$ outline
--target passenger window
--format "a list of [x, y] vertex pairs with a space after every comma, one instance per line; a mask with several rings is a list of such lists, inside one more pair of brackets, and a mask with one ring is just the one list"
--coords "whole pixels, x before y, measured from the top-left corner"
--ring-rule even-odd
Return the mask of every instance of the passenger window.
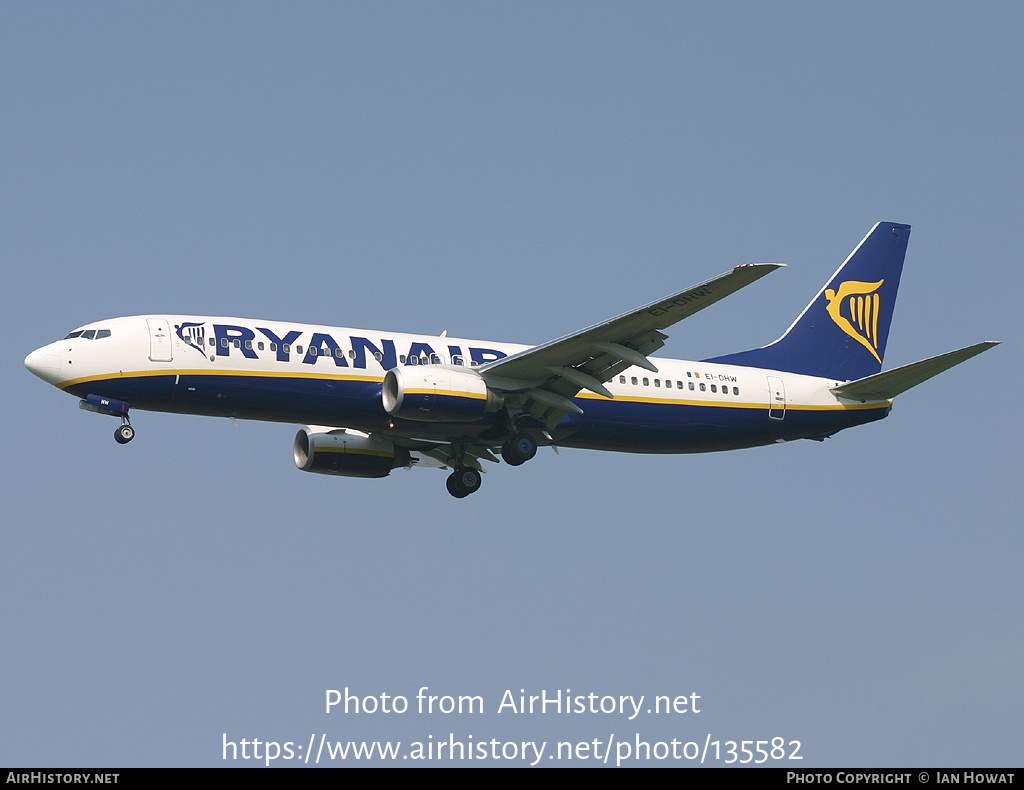
[[739, 388], [737, 387], [733, 387], [733, 394], [738, 396], [739, 394]]
[[635, 376], [631, 378], [631, 382], [634, 386], [638, 384], [638, 380]]
[[383, 354], [380, 352], [374, 352], [374, 357], [376, 361], [381, 362], [383, 361]]
[[619, 378], [619, 382], [620, 384], [624, 384], [626, 383], [626, 379], [625, 376], [621, 376], [620, 374]]
[[688, 386], [689, 390], [693, 391], [695, 388], [694, 382], [690, 381], [689, 383], [688, 381]]
[[463, 366], [463, 358], [460, 356], [453, 356], [452, 361], [452, 365]]
[[252, 348], [252, 341], [250, 340], [246, 340], [245, 342], [245, 346], [247, 350], [251, 350]]
[[216, 342], [215, 338], [210, 336], [209, 341], [209, 345], [211, 346], [215, 346]]
[[258, 341], [257, 346], [258, 350], [263, 351], [264, 349], [264, 342], [262, 341]]
[[710, 386], [712, 394], [713, 393], [717, 393], [717, 387], [715, 384], [711, 384]]
[[221, 347], [224, 348], [228, 348], [228, 339], [226, 338], [222, 338], [221, 341]]
[[277, 351], [277, 345], [275, 342], [271, 342], [270, 345], [270, 351], [275, 352]]
[[399, 361], [402, 365], [406, 363], [406, 356], [404, 355], [400, 355], [399, 357]]
[[239, 339], [235, 339], [233, 342], [233, 346], [237, 349], [241, 348], [241, 344]]
[[660, 383], [660, 379], [654, 379], [654, 386], [660, 388], [661, 384]]
[[310, 346], [308, 352], [310, 356], [317, 356], [318, 353], [318, 349], [316, 347]]
[[[282, 349], [284, 353], [288, 354], [291, 350], [290, 344], [286, 344], [288, 343], [282, 345]], [[298, 353], [301, 353], [301, 349], [300, 349]]]
[[646, 377], [644, 377], [643, 380], [643, 385], [645, 386], [649, 386], [649, 379]]
[[701, 382], [699, 386], [701, 392], [706, 391], [706, 388], [705, 383]]

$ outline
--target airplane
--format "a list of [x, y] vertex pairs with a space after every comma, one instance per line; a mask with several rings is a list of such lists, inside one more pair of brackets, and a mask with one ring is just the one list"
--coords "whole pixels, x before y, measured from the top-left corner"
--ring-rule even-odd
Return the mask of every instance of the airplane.
[[396, 468], [420, 466], [451, 469], [446, 485], [450, 495], [460, 499], [480, 489], [484, 461], [520, 466], [545, 446], [642, 453], [689, 453], [735, 449], [806, 439], [823, 440], [841, 430], [887, 417], [895, 396], [999, 343], [990, 340], [884, 372], [881, 368], [910, 231], [908, 224], [878, 222], [779, 339], [761, 348], [695, 361], [651, 357], [667, 340], [664, 330], [766, 275], [784, 264], [744, 264], [708, 281], [542, 345], [530, 346], [454, 338], [222, 317], [150, 315], [116, 318], [88, 324], [29, 354], [24, 363], [33, 374], [80, 399], [80, 408], [121, 418], [114, 437], [122, 445], [134, 438], [129, 409], [303, 424], [293, 443], [294, 462], [304, 472], [380, 479]]

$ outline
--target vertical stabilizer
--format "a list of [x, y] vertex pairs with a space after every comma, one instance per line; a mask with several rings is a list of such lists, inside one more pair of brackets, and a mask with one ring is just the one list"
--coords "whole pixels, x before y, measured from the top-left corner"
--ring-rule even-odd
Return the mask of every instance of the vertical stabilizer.
[[910, 232], [910, 225], [878, 222], [779, 340], [762, 348], [713, 358], [705, 361], [771, 369], [848, 381], [880, 373]]

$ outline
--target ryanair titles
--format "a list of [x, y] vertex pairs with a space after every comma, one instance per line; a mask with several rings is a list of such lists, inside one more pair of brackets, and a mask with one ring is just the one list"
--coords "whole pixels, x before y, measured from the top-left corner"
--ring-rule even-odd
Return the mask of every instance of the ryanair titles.
[[331, 333], [319, 331], [288, 330], [279, 334], [270, 328], [258, 326], [254, 329], [240, 325], [212, 324], [185, 322], [175, 325], [177, 336], [188, 346], [205, 355], [224, 357], [239, 353], [249, 359], [260, 359], [272, 354], [279, 363], [301, 358], [303, 364], [314, 365], [321, 360], [326, 364], [330, 361], [337, 367], [366, 368], [368, 354], [386, 371], [400, 364], [439, 364], [446, 358], [453, 364], [480, 366], [507, 356], [503, 351], [472, 346], [464, 350], [459, 345], [434, 346], [422, 340], [410, 340], [407, 353], [400, 354], [394, 339], [382, 338], [376, 342], [364, 337], [351, 335], [345, 338], [348, 342], [344, 347]]

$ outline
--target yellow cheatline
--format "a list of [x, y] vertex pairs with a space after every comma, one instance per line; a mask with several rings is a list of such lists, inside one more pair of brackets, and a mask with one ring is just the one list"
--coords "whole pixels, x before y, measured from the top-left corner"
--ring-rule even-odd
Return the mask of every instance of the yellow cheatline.
[[[650, 398], [646, 397], [617, 395], [614, 402], [640, 403], [662, 405], [699, 406], [722, 408], [762, 410], [768, 408], [769, 404], [761, 403], [683, 399]], [[812, 411], [824, 411], [833, 410], [840, 411], [866, 409], [887, 407], [891, 401], [863, 404], [823, 404], [819, 405], [799, 404], [788, 402], [784, 405], [787, 410]], [[580, 393], [576, 397], [581, 399], [608, 400], [597, 395]]]
[[[79, 384], [116, 378], [131, 378], [175, 375], [200, 377], [223, 376], [245, 376], [261, 378], [294, 378], [362, 382], [381, 382], [381, 377], [298, 372], [227, 370], [213, 372], [206, 370], [163, 370], [159, 371], [138, 371], [120, 374], [116, 377], [101, 375], [68, 380], [58, 385], [62, 389]], [[768, 404], [746, 402], [659, 398], [617, 395], [614, 402], [696, 406], [739, 409], [766, 409]], [[786, 403], [786, 409], [805, 411], [852, 410], [887, 407], [891, 401], [864, 404], [841, 404], [809, 405]], [[406, 390], [406, 394], [433, 394], [474, 399], [486, 399], [486, 394], [427, 389]], [[592, 393], [581, 392], [575, 398], [608, 402], [608, 398]]]
[[344, 446], [319, 446], [315, 448], [315, 453], [331, 453], [354, 454], [359, 454], [384, 457], [393, 457], [392, 453], [385, 451], [366, 449], [361, 449], [351, 448]]
[[472, 393], [460, 391], [436, 390], [432, 388], [407, 389], [404, 390], [405, 395], [434, 395], [475, 399], [486, 399], [486, 393]]
[[362, 376], [346, 374], [303, 372], [287, 372], [231, 369], [214, 371], [206, 370], [156, 370], [121, 372], [116, 375], [107, 374], [70, 379], [58, 385], [62, 389], [75, 385], [95, 381], [122, 378], [136, 378], [166, 376], [192, 376], [200, 378], [218, 376], [250, 377], [259, 378], [292, 378], [363, 382], [381, 382], [382, 376]]

